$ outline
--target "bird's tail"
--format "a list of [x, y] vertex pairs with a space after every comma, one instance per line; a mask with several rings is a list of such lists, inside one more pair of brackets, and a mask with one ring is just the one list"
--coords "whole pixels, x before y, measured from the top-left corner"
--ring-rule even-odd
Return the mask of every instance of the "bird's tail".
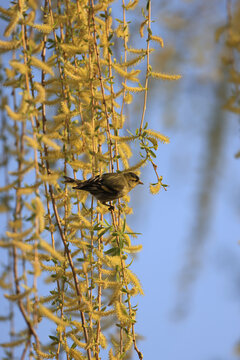
[[76, 180], [72, 178], [67, 176], [63, 176], [65, 180], [64, 179], [64, 183], [76, 184], [74, 185], [77, 185], [72, 188], [74, 189], [81, 189], [82, 187], [85, 183], [85, 181], [81, 180]]
[[65, 180], [64, 179], [64, 183], [76, 183], [76, 180], [67, 176], [63, 176]]

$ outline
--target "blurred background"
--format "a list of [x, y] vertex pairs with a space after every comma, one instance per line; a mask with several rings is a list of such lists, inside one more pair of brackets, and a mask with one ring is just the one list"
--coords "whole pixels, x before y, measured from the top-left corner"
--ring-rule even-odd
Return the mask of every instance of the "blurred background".
[[[229, 23], [233, 20], [240, 23], [240, 1], [215, 0], [207, 1], [160, 0], [152, 2], [153, 34], [163, 37], [165, 46], [150, 54], [153, 71], [182, 75], [182, 79], [176, 82], [151, 81], [149, 85], [148, 102], [146, 117], [150, 128], [157, 130], [170, 138], [170, 144], [159, 146], [157, 161], [159, 175], [163, 175], [163, 183], [168, 184], [168, 191], [161, 190], [158, 195], [150, 195], [148, 183], [156, 181], [153, 169], [149, 165], [143, 169], [141, 177], [145, 185], [131, 193], [134, 214], [127, 218], [133, 230], [142, 233], [135, 242], [144, 244], [131, 269], [139, 276], [146, 296], [137, 299], [139, 309], [136, 329], [142, 340], [139, 345], [145, 359], [186, 360], [233, 360], [239, 358], [240, 326], [240, 229], [239, 225], [240, 207], [240, 161], [236, 156], [240, 149], [240, 128], [239, 115], [227, 110], [226, 103], [239, 86], [229, 81], [230, 68], [238, 65], [238, 53], [227, 42]], [[129, 130], [134, 130], [141, 121], [142, 103], [138, 98], [129, 108], [127, 116]], [[133, 33], [129, 43], [136, 47], [145, 47], [145, 40], [140, 38], [138, 29], [143, 17], [139, 9], [139, 16], [131, 19]], [[0, 302], [1, 314], [9, 307], [1, 295]], [[139, 7], [147, 5], [142, 0]], [[132, 359], [137, 359], [135, 352]], [[133, 156], [132, 163], [137, 161]]]
[[[160, 146], [157, 161], [159, 173], [163, 176], [163, 182], [169, 185], [168, 190], [161, 189], [160, 193], [154, 196], [150, 194], [147, 188], [149, 182], [154, 182], [155, 174], [151, 167], [144, 168], [142, 176], [145, 186], [143, 196], [141, 188], [132, 194], [134, 214], [130, 219], [132, 227], [143, 234], [138, 240], [143, 244], [143, 249], [134, 265], [134, 270], [141, 280], [146, 295], [139, 299], [138, 323], [137, 330], [145, 338], [141, 345], [145, 359], [186, 360], [233, 360], [240, 357], [238, 342], [240, 341], [240, 288], [239, 284], [240, 264], [239, 232], [240, 200], [240, 172], [239, 159], [235, 156], [240, 150], [240, 128], [239, 115], [227, 110], [227, 104], [234, 91], [238, 91], [238, 84], [229, 81], [229, 73], [232, 67], [239, 68], [238, 53], [228, 42], [229, 22], [240, 23], [240, 1], [210, 1], [161, 1], [152, 3], [153, 33], [161, 36], [165, 44], [164, 48], [154, 52], [151, 56], [152, 68], [156, 71], [183, 75], [182, 79], [176, 82], [151, 81], [146, 119], [151, 127], [170, 137], [170, 144]], [[135, 118], [141, 111], [141, 105], [138, 101], [128, 118]]]

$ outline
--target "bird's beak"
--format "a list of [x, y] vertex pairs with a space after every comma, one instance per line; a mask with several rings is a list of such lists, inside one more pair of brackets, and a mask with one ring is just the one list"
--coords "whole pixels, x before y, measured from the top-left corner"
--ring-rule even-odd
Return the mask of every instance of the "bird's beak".
[[138, 183], [143, 185], [144, 184], [140, 179]]

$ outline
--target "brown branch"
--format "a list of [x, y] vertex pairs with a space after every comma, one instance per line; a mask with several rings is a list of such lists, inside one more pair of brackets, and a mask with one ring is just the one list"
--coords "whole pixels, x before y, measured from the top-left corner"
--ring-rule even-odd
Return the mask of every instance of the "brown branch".
[[[30, 335], [33, 335], [36, 341], [37, 348], [39, 349], [40, 347], [40, 343], [36, 332], [32, 324], [32, 323], [27, 315], [27, 314], [23, 305], [22, 300], [18, 300], [17, 302], [20, 310], [25, 321], [28, 327], [28, 328]], [[21, 293], [19, 283], [18, 271], [17, 266], [17, 254], [16, 247], [13, 247], [13, 268], [15, 283], [15, 290], [17, 295], [19, 295]]]
[[147, 101], [147, 96], [148, 88], [147, 90], [148, 85], [148, 81], [150, 68], [150, 42], [151, 24], [151, 0], [148, 0], [148, 25], [147, 32], [148, 30], [147, 47], [147, 66], [146, 73], [145, 84], [144, 89], [145, 87], [144, 95], [144, 99], [142, 116], [140, 125], [139, 130], [139, 135], [141, 135], [143, 126], [146, 109]]
[[113, 162], [112, 145], [111, 133], [110, 129], [109, 118], [106, 101], [104, 88], [102, 75], [101, 73], [100, 58], [99, 49], [97, 43], [97, 34], [94, 16], [94, 4], [93, 0], [89, 0], [89, 9], [93, 27], [93, 32], [94, 46], [97, 62], [98, 73], [100, 84], [101, 91], [103, 100], [103, 104], [105, 113], [107, 129], [108, 147], [110, 155], [110, 172], [113, 172], [114, 170]]

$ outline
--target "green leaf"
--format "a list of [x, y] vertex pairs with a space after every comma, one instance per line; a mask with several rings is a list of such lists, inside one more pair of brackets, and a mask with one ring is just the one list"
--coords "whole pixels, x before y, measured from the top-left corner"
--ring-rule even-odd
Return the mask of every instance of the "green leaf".
[[54, 341], [59, 342], [59, 339], [57, 337], [50, 335], [49, 334], [49, 338]]
[[124, 217], [123, 225], [122, 230], [123, 234], [125, 232], [126, 224], [126, 217]]
[[99, 233], [98, 235], [98, 239], [104, 235], [107, 231], [110, 231], [108, 230], [112, 227], [108, 227], [106, 228]]
[[150, 149], [148, 147], [148, 151], [154, 159], [155, 157], [156, 159], [156, 154]]
[[96, 224], [93, 228], [94, 231], [103, 229], [103, 226], [98, 223], [99, 224]]
[[74, 349], [78, 346], [77, 345], [74, 341], [71, 347], [73, 349]]
[[121, 255], [120, 254], [120, 249], [117, 247], [113, 247], [115, 248], [112, 248], [104, 252], [106, 255], [117, 256]]

